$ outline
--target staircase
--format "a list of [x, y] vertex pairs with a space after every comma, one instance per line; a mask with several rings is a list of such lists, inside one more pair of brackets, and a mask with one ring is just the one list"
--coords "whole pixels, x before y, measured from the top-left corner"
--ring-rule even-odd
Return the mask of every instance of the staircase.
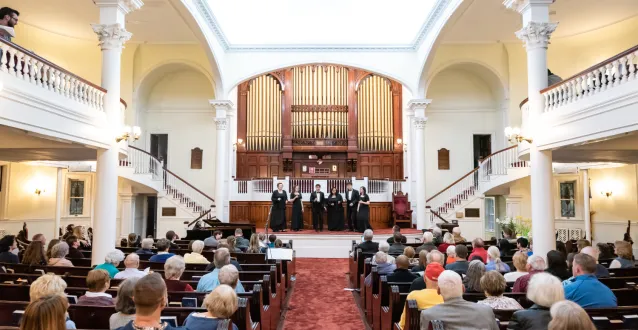
[[133, 146], [128, 146], [128, 156], [121, 160], [119, 164], [121, 168], [131, 168], [134, 178], [128, 178], [154, 188], [158, 191], [182, 206], [196, 217], [196, 220], [216, 220], [214, 213], [215, 203], [214, 199], [206, 194], [165, 167], [162, 162], [147, 152]]
[[473, 201], [477, 198], [482, 197], [485, 192], [497, 186], [520, 178], [529, 174], [529, 162], [519, 160], [517, 146], [511, 146], [491, 154], [482, 161], [479, 166], [463, 176], [436, 194], [426, 200], [426, 206], [430, 211], [430, 223], [434, 225], [437, 219], [443, 222], [447, 222], [446, 218], [452, 217], [453, 213]]

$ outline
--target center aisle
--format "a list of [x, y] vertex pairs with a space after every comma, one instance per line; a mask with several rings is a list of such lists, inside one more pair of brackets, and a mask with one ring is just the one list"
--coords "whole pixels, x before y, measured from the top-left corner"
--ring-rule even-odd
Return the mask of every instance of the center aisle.
[[300, 258], [296, 261], [296, 279], [294, 291], [290, 301], [288, 310], [283, 328], [285, 330], [317, 330], [321, 329], [328, 330], [361, 330], [365, 328], [360, 316], [351, 292], [342, 290], [347, 287], [348, 259], [326, 259]]

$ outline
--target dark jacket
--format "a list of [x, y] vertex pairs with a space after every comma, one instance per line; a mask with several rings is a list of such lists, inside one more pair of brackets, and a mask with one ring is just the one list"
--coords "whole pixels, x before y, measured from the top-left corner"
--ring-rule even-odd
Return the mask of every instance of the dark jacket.
[[465, 260], [459, 260], [455, 262], [447, 265], [445, 267], [446, 270], [451, 270], [461, 274], [466, 274], [467, 270], [469, 266], [469, 262]]
[[[348, 195], [348, 191], [346, 191], [343, 193], [344, 199], [346, 199], [347, 204], [347, 208], [349, 208], [351, 207], [356, 210], [360, 198], [359, 191], [354, 189], [353, 189], [350, 197], [352, 198], [349, 200], [347, 199]], [[354, 205], [350, 206], [350, 204], [351, 203]]]
[[548, 328], [548, 325], [551, 320], [549, 308], [543, 307], [535, 304], [526, 310], [515, 311], [509, 321], [507, 329], [518, 330], [543, 330]]
[[379, 244], [375, 242], [370, 241], [366, 241], [362, 243], [361, 243], [356, 247], [359, 248], [365, 253], [374, 253], [378, 252], [378, 250]]
[[412, 283], [410, 287], [410, 292], [419, 290], [423, 290], [426, 289], [426, 286], [424, 278], [420, 276], [418, 276]]
[[609, 271], [605, 266], [598, 264], [597, 265], [595, 274], [597, 278], [603, 278], [610, 277], [610, 275]]
[[69, 247], [69, 252], [67, 256], [65, 257], [68, 259], [79, 259], [84, 258], [84, 256], [82, 252], [78, 249], [73, 247]]
[[395, 243], [391, 245], [389, 249], [388, 254], [403, 254], [405, 247], [405, 246], [400, 243]]
[[548, 268], [544, 271], [558, 278], [562, 281], [568, 279], [573, 276], [572, 275], [566, 267], [564, 268]]
[[420, 277], [418, 275], [413, 273], [408, 269], [395, 269], [393, 273], [387, 276], [387, 281], [390, 282], [412, 282], [418, 277]]
[[417, 248], [415, 252], [416, 252], [417, 256], [422, 250], [426, 250], [428, 253], [436, 249], [436, 247], [433, 242], [432, 244], [431, 242], [429, 243], [425, 243]]
[[243, 237], [243, 236], [241, 237], [236, 237], [236, 247], [241, 249], [242, 247], [247, 248], [249, 247], [249, 240]]
[[138, 249], [135, 253], [139, 255], [154, 255], [153, 251], [149, 249]]
[[18, 256], [14, 254], [9, 251], [5, 251], [5, 252], [0, 253], [0, 262], [6, 263], [17, 264], [19, 263], [19, 260]]

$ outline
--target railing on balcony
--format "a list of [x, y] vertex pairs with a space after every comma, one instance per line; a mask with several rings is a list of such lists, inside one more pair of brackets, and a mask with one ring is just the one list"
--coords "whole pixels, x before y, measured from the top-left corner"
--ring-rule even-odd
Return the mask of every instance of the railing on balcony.
[[507, 175], [509, 169], [529, 167], [529, 163], [526, 161], [518, 159], [518, 151], [517, 146], [512, 146], [494, 153], [482, 161], [479, 166], [479, 176], [481, 182], [489, 181], [493, 176], [500, 175]]
[[298, 185], [300, 190], [300, 193], [304, 194], [308, 194], [312, 193], [313, 190], [314, 192], [314, 179], [308, 178], [291, 178], [290, 177], [289, 182], [288, 192], [293, 192], [296, 185]]
[[253, 190], [254, 192], [259, 193], [266, 193], [271, 194], [274, 190], [274, 179], [272, 178], [267, 178], [265, 179], [256, 179], [252, 180]]

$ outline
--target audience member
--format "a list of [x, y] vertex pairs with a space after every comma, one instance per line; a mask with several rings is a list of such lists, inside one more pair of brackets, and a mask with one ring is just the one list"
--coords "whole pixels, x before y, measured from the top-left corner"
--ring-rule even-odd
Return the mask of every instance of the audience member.
[[248, 248], [250, 241], [243, 236], [243, 232], [241, 228], [237, 228], [235, 229], [236, 247], [242, 250], [244, 250]]
[[140, 236], [134, 233], [129, 233], [127, 239], [127, 247], [139, 247], [140, 241]]
[[598, 252], [597, 247], [589, 246], [588, 247], [584, 247], [580, 252], [589, 255], [596, 260], [596, 269], [595, 276], [598, 278], [605, 278], [610, 276], [608, 269], [604, 266], [598, 263], [598, 258], [600, 254]]
[[423, 244], [416, 249], [416, 253], [418, 253], [422, 250], [426, 250], [428, 253], [433, 250], [437, 248], [433, 242], [434, 238], [432, 233], [427, 231], [423, 233]]
[[443, 236], [443, 243], [442, 243], [438, 246], [438, 250], [442, 253], [446, 253], [448, 247], [450, 246], [454, 246], [455, 244], [454, 238], [452, 234], [448, 232]]
[[51, 255], [53, 247], [61, 241], [58, 239], [52, 239], [48, 244], [45, 257], [46, 257], [46, 260], [48, 260], [53, 257]]
[[204, 240], [204, 245], [207, 247], [216, 248], [220, 239], [222, 238], [222, 232], [219, 230], [215, 230], [213, 233], [213, 235], [209, 237]]
[[474, 329], [493, 330], [498, 330], [499, 328], [492, 309], [487, 306], [466, 301], [462, 298], [463, 292], [463, 286], [461, 277], [458, 273], [449, 270], [445, 270], [438, 276], [438, 292], [442, 297], [445, 302], [432, 307], [421, 312], [420, 320], [421, 330], [427, 330], [429, 326], [429, 322], [433, 320], [438, 320], [444, 323], [446, 330]]
[[[230, 264], [234, 265], [239, 271], [242, 271], [241, 265], [239, 263], [236, 259], [231, 257], [230, 262]], [[218, 249], [224, 248], [228, 250], [229, 248], [228, 244], [224, 242], [226, 241], [225, 240], [221, 240], [218, 245]], [[209, 272], [210, 271], [214, 270], [216, 268], [214, 262], [212, 262], [206, 267], [205, 271]]]
[[161, 312], [166, 306], [168, 299], [166, 285], [159, 274], [153, 273], [139, 279], [135, 286], [133, 296], [133, 300], [135, 304], [135, 319], [120, 329], [123, 330], [135, 330], [139, 329], [150, 330], [160, 330], [187, 329], [182, 327], [177, 328], [173, 327], [166, 323], [162, 324], [160, 322]]
[[609, 244], [605, 243], [599, 243], [595, 246], [597, 246], [599, 253], [598, 259], [606, 260], [607, 259], [612, 259], [614, 258], [614, 254], [613, 254]]
[[277, 238], [275, 234], [270, 234], [268, 238], [268, 247], [270, 248], [274, 248], [274, 245]]
[[[375, 259], [376, 263], [377, 271], [379, 275], [388, 275], [394, 272], [397, 266], [393, 263], [388, 262], [387, 257], [388, 255], [380, 251], [375, 254]], [[370, 273], [365, 279], [365, 284], [370, 285], [372, 281], [372, 274]]]
[[[395, 257], [391, 256], [387, 253], [389, 253], [390, 246], [387, 242], [383, 241], [381, 241], [378, 245], [378, 251], [386, 253], [387, 257], [387, 262], [390, 263], [395, 263]], [[374, 254], [371, 259], [371, 263], [376, 266], [376, 262]]]
[[164, 275], [167, 289], [168, 287], [168, 291], [194, 291], [190, 284], [180, 281], [180, 278], [185, 270], [185, 262], [183, 257], [175, 255], [169, 258], [164, 264]]
[[405, 246], [401, 243], [402, 241], [402, 236], [399, 232], [395, 232], [393, 236], [394, 241], [390, 246], [389, 253], [392, 254], [401, 254], [405, 248]]
[[110, 330], [114, 330], [124, 326], [135, 319], [135, 304], [133, 300], [134, 289], [138, 279], [137, 277], [132, 277], [120, 283], [115, 300], [115, 307], [116, 313], [112, 314], [109, 319], [109, 326]]
[[484, 243], [483, 239], [479, 238], [475, 238], [472, 242], [472, 246], [473, 246], [472, 252], [469, 257], [469, 260], [474, 260], [474, 256], [476, 256], [480, 257], [483, 263], [487, 263], [487, 252], [484, 247]]
[[486, 271], [491, 271], [495, 270], [499, 272], [504, 273], [510, 272], [510, 267], [505, 263], [501, 261], [501, 253], [498, 248], [499, 247], [494, 246], [490, 246], [487, 251], [487, 259], [488, 261], [486, 265]]
[[621, 268], [634, 268], [634, 262], [633, 258], [632, 247], [630, 243], [625, 241], [615, 241], [615, 247], [614, 251], [617, 256], [610, 264], [609, 269]]
[[105, 263], [96, 266], [95, 269], [101, 269], [105, 270], [109, 274], [110, 278], [114, 278], [119, 272], [117, 268], [119, 265], [125, 258], [124, 253], [120, 250], [116, 249], [108, 253], [105, 257]]
[[418, 276], [410, 271], [409, 266], [410, 266], [408, 257], [404, 255], [401, 255], [396, 258], [396, 268], [393, 273], [387, 276], [388, 282], [411, 282], [417, 278]]
[[[427, 254], [426, 259], [426, 266], [434, 263], [441, 265], [443, 268], [444, 255], [436, 250], [434, 250]], [[421, 276], [411, 282], [410, 291], [418, 290], [422, 290], [426, 288], [425, 279]]]
[[517, 251], [512, 258], [514, 266], [516, 270], [508, 273], [503, 276], [507, 282], [515, 282], [519, 278], [523, 276], [528, 274], [527, 268], [527, 261], [528, 257], [526, 253], [524, 253]]
[[[31, 242], [28, 237], [29, 236], [26, 222], [24, 222], [23, 225], [22, 230], [19, 231], [18, 235], [15, 236], [15, 241], [16, 239], [17, 246], [15, 250], [25, 250], [28, 245]], [[17, 255], [17, 252], [14, 253]]]
[[565, 298], [574, 302], [585, 308], [617, 307], [617, 299], [613, 292], [604, 284], [599, 281], [594, 274], [596, 271], [596, 262], [594, 258], [584, 253], [579, 253], [574, 256], [572, 271], [574, 277], [569, 284], [565, 286]]
[[501, 256], [507, 256], [511, 255], [510, 251], [516, 248], [516, 240], [512, 238], [513, 234], [512, 230], [508, 228], [504, 228], [502, 232], [503, 234], [503, 238], [498, 241], [498, 247], [501, 253]]
[[562, 252], [565, 257], [565, 261], [568, 254], [565, 244], [561, 241], [556, 241], [556, 251]]
[[[2, 7], [0, 10], [0, 26], [4, 26], [9, 28], [14, 29], [18, 22], [20, 13], [18, 11], [8, 7]], [[11, 36], [4, 36], [3, 39], [7, 41], [11, 42]]]
[[79, 297], [77, 304], [79, 305], [100, 306], [114, 306], [114, 301], [111, 295], [105, 292], [110, 286], [110, 277], [108, 272], [103, 269], [94, 269], [89, 272], [86, 279], [86, 282], [88, 289], [84, 296]]
[[234, 289], [236, 289], [239, 279], [239, 273], [237, 269], [231, 264], [223, 266], [220, 270], [218, 276], [220, 285], [227, 285]]
[[561, 252], [554, 250], [547, 252], [547, 267], [545, 271], [546, 272], [553, 275], [557, 277], [562, 281], [567, 279], [571, 277], [571, 275], [567, 267], [567, 262], [565, 256]]
[[463, 283], [465, 288], [465, 292], [472, 293], [479, 293], [483, 292], [480, 284], [481, 278], [485, 273], [485, 264], [480, 260], [475, 260], [470, 262], [467, 270], [466, 275], [463, 279]]
[[396, 225], [395, 224], [392, 228], [392, 235], [387, 239], [387, 243], [391, 245], [392, 244], [395, 242], [394, 238], [394, 234], [398, 233], [402, 236], [400, 232], [401, 229], [400, 226]]
[[[226, 241], [229, 247], [228, 248], [230, 252], [237, 253], [241, 253], [242, 251], [237, 247], [236, 246], [236, 237], [234, 236], [230, 236], [226, 238]], [[277, 247], [275, 243], [275, 248]]]
[[66, 255], [68, 254], [69, 248], [68, 244], [65, 242], [58, 242], [52, 249], [51, 253], [52, 257], [48, 260], [48, 266], [60, 266], [73, 267], [73, 264], [67, 259], [65, 259]]
[[187, 263], [198, 264], [208, 264], [209, 260], [201, 254], [205, 246], [204, 242], [200, 240], [194, 240], [191, 247], [192, 253], [186, 253], [183, 260]]
[[[238, 308], [238, 299], [235, 291], [229, 285], [220, 285], [214, 289], [211, 293], [207, 295], [203, 303], [203, 305], [207, 311], [201, 313], [193, 312], [185, 319], [184, 326], [190, 330], [199, 330], [218, 329], [219, 324], [225, 320], [229, 320]], [[238, 330], [237, 326], [233, 323], [232, 330]]]
[[277, 239], [275, 242], [275, 248], [283, 248], [283, 243], [281, 239]]
[[458, 227], [454, 227], [452, 231], [454, 239], [454, 242], [455, 244], [464, 243], [466, 242], [466, 240], [461, 234], [461, 228], [457, 226]]
[[169, 242], [170, 243], [169, 246], [170, 249], [179, 249], [179, 246], [174, 242], [178, 239], [179, 239], [178, 235], [172, 230], [169, 231], [168, 230], [165, 236], [166, 238]]
[[550, 309], [551, 320], [548, 325], [548, 330], [595, 330], [597, 329], [592, 322], [591, 318], [582, 307], [572, 301], [564, 300], [553, 304]]
[[[468, 250], [466, 246], [462, 244], [455, 246], [456, 260], [454, 263], [448, 264], [445, 266], [446, 270], [452, 270], [464, 274], [468, 271], [469, 263], [467, 260]], [[459, 227], [454, 227], [457, 228]]]
[[[438, 292], [438, 279], [440, 275], [444, 270], [443, 266], [437, 263], [432, 263], [427, 266], [423, 276], [425, 287], [420, 290], [410, 290], [406, 300], [416, 300], [417, 306], [419, 311], [425, 310], [439, 304], [443, 304], [443, 297]], [[405, 327], [406, 308], [404, 308], [400, 322], [401, 329]], [[425, 253], [425, 250], [421, 251]]]
[[168, 252], [170, 247], [172, 243], [167, 239], [162, 238], [158, 240], [156, 244], [157, 250], [158, 251], [156, 255], [151, 256], [149, 260], [151, 262], [157, 262], [162, 263], [173, 256], [175, 254]]
[[19, 261], [18, 254], [15, 252], [17, 248], [17, 244], [16, 237], [12, 235], [6, 235], [0, 239], [0, 262], [14, 264], [20, 263]]
[[124, 259], [125, 270], [118, 272], [114, 277], [114, 279], [119, 279], [138, 278], [147, 275], [147, 273], [138, 269], [140, 262], [139, 256], [135, 253], [131, 253]]
[[495, 270], [493, 270], [485, 273], [480, 280], [480, 286], [487, 298], [477, 303], [484, 304], [489, 306], [493, 309], [512, 310], [524, 309], [515, 299], [503, 296], [504, 293], [507, 286], [505, 279], [501, 273]]
[[249, 241], [249, 245], [247, 249], [246, 248], [246, 253], [261, 253], [261, 251], [262, 247], [260, 243], [261, 243], [258, 237], [258, 234], [254, 233], [253, 233]]
[[435, 226], [432, 228], [433, 238], [433, 242], [435, 245], [440, 244], [443, 242], [442, 237], [443, 236], [441, 228]]
[[141, 248], [136, 251], [135, 253], [139, 255], [154, 255], [154, 253], [152, 250], [154, 242], [155, 241], [151, 238], [146, 238], [141, 241]]
[[418, 258], [415, 258], [415, 250], [414, 248], [410, 246], [406, 246], [406, 247], [403, 252], [403, 255], [407, 257], [411, 266], [415, 266], [419, 264], [419, 262]]
[[259, 233], [258, 236], [259, 244], [262, 249], [266, 249], [268, 246], [267, 237], [265, 233]]
[[532, 255], [532, 252], [530, 248], [529, 250], [529, 242], [527, 238], [523, 237], [519, 237], [516, 242], [517, 242], [517, 248], [519, 251], [528, 255], [528, 257]]
[[77, 237], [73, 235], [70, 236], [65, 239], [67, 240], [65, 240], [69, 247], [69, 252], [67, 256], [67, 258], [72, 259], [80, 259], [85, 258], [83, 254], [79, 249], [81, 245]]
[[[546, 266], [545, 260], [541, 256], [535, 255], [527, 258], [527, 262], [526, 269], [528, 272], [528, 274], [521, 276], [516, 280], [512, 292], [527, 292], [527, 288], [531, 278], [535, 275], [544, 271]], [[518, 251], [523, 253], [523, 251]]]
[[[560, 280], [551, 274], [541, 272], [533, 277], [529, 283], [529, 288], [526, 295], [527, 299], [534, 303], [529, 309], [514, 312], [508, 324], [508, 329], [523, 330], [529, 330], [546, 329], [551, 319], [549, 309], [554, 303], [565, 299], [564, 292]], [[532, 256], [529, 260], [536, 258], [543, 260], [540, 256]]]
[[87, 229], [83, 226], [74, 226], [73, 229], [72, 235], [76, 236], [77, 238], [80, 243], [80, 249], [88, 249], [91, 245], [90, 241], [87, 236]]
[[419, 252], [418, 260], [418, 264], [412, 267], [412, 272], [416, 273], [425, 271], [427, 264], [427, 258], [428, 252], [425, 250], [421, 250], [421, 252]]
[[370, 229], [366, 229], [363, 234], [363, 238], [364, 242], [358, 244], [357, 248], [362, 250], [363, 253], [375, 253], [379, 251], [379, 243], [374, 242], [372, 241], [373, 237], [373, 231]]
[[68, 302], [65, 296], [60, 294], [53, 294], [44, 296], [30, 303], [25, 310], [20, 322], [20, 330], [64, 330], [68, 328], [65, 322], [68, 306]]
[[45, 253], [44, 246], [41, 240], [33, 240], [29, 245], [23, 255], [22, 260], [22, 264], [30, 265], [35, 266], [46, 266], [47, 264]]
[[[218, 248], [214, 256], [214, 261], [215, 268], [212, 272], [205, 275], [199, 280], [196, 291], [201, 292], [210, 292], [216, 288], [220, 284], [218, 279], [220, 269], [224, 266], [230, 264], [230, 253], [228, 249], [224, 248]], [[236, 288], [236, 293], [241, 293], [245, 292], [240, 280]]]
[[447, 248], [447, 250], [445, 252], [447, 256], [445, 264], [447, 265], [456, 262], [456, 250], [455, 245], [449, 245]]
[[579, 239], [576, 243], [577, 251], [570, 251], [570, 252], [567, 256], [567, 260], [569, 268], [572, 268], [572, 262], [575, 255], [581, 252], [584, 247], [591, 246], [591, 244], [589, 240], [583, 239]]

